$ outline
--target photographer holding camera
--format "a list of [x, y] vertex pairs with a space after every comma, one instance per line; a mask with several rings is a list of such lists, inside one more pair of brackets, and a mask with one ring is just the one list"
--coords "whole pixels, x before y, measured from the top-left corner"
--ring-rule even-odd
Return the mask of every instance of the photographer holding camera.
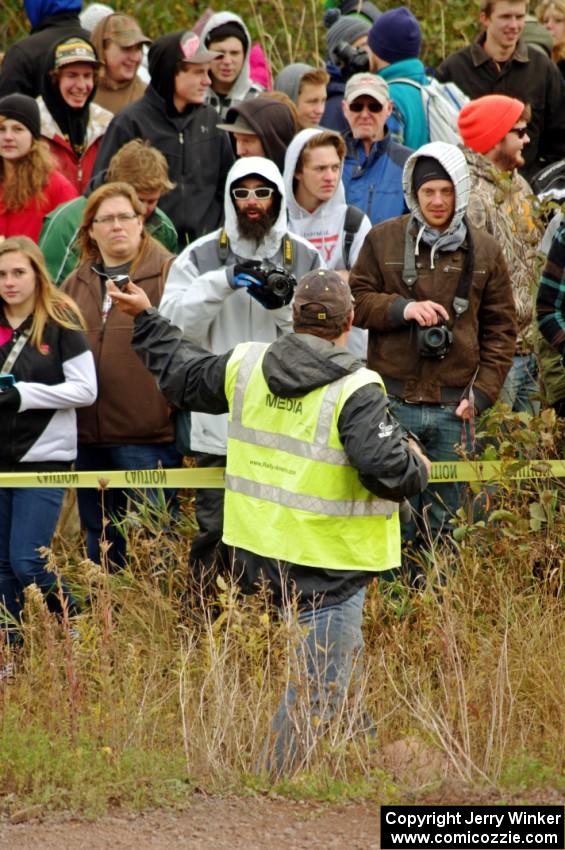
[[343, 134], [348, 128], [341, 107], [346, 82], [354, 74], [369, 70], [369, 59], [366, 47], [369, 30], [371, 25], [369, 20], [353, 15], [340, 15], [338, 10], [330, 9], [324, 15], [324, 24], [328, 29], [326, 37], [326, 69], [330, 77], [327, 87], [327, 99], [325, 109], [319, 125], [325, 129], [331, 129]]
[[[244, 157], [233, 165], [227, 177], [224, 202], [225, 226], [195, 241], [180, 254], [171, 267], [159, 309], [161, 313], [182, 329], [185, 338], [215, 354], [222, 354], [240, 343], [252, 341], [273, 342], [292, 328], [291, 303], [295, 280], [307, 272], [324, 266], [318, 251], [304, 239], [287, 231], [287, 210], [282, 176], [274, 163], [262, 157]], [[203, 585], [213, 579], [215, 567], [228, 566], [227, 551], [221, 542], [223, 514], [223, 490], [198, 489], [196, 499], [196, 513], [199, 529], [192, 542], [191, 563], [196, 585]], [[226, 466], [227, 417], [193, 412], [190, 445], [198, 466]]]
[[[427, 454], [433, 462], [458, 460], [456, 444], [472, 444], [474, 416], [495, 403], [512, 362], [516, 341], [516, 323], [511, 284], [503, 254], [495, 238], [469, 224], [465, 217], [470, 191], [469, 171], [463, 154], [456, 146], [440, 142], [426, 144], [408, 158], [403, 173], [404, 194], [410, 213], [376, 225], [368, 235], [349, 279], [355, 297], [355, 323], [369, 329], [368, 367], [379, 371], [384, 380], [394, 413], [404, 426], [419, 437]], [[460, 486], [456, 483], [430, 484], [422, 496], [412, 503], [414, 520], [403, 528], [404, 538], [417, 548], [430, 548], [448, 525], [449, 518], [460, 505]], [[414, 578], [418, 567], [409, 565]]]

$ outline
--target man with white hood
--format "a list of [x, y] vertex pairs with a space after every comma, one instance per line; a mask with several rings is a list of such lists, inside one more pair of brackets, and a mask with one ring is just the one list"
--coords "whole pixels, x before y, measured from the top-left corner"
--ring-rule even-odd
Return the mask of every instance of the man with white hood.
[[[368, 366], [382, 374], [393, 411], [404, 427], [418, 436], [431, 462], [458, 460], [457, 444], [472, 445], [474, 414], [479, 414], [496, 402], [512, 360], [516, 343], [516, 322], [511, 283], [502, 250], [493, 236], [472, 226], [465, 217], [470, 193], [470, 176], [464, 155], [458, 147], [437, 141], [420, 147], [406, 162], [403, 173], [403, 189], [410, 213], [376, 225], [367, 236], [349, 280], [355, 299], [355, 322], [369, 331]], [[449, 526], [449, 519], [460, 505], [461, 491], [458, 483], [430, 484], [421, 496], [412, 500], [413, 520], [403, 529], [405, 541], [428, 551]], [[406, 563], [413, 581], [420, 573], [417, 556], [413, 563]]]
[[[325, 266], [318, 252], [307, 240], [288, 231], [285, 192], [282, 176], [274, 163], [262, 157], [245, 157], [235, 162], [227, 176], [224, 207], [225, 226], [196, 240], [182, 252], [171, 267], [159, 311], [183, 331], [185, 338], [202, 346], [214, 354], [223, 354], [239, 343], [249, 341], [272, 342], [292, 329], [291, 299], [292, 285], [286, 297], [272, 298], [266, 281], [268, 265], [277, 266], [283, 275], [299, 278], [309, 271]], [[196, 513], [199, 529], [192, 542], [191, 562], [195, 584], [207, 590], [217, 568], [229, 568], [229, 554], [221, 542], [223, 518], [223, 490], [198, 489], [196, 499]], [[190, 445], [198, 466], [226, 466], [227, 417], [194, 412], [192, 416]]]
[[237, 15], [230, 12], [220, 12], [212, 15], [207, 21], [202, 31], [201, 38], [208, 49], [220, 54], [211, 64], [210, 73], [211, 85], [207, 91], [206, 103], [214, 107], [223, 120], [230, 107], [250, 97], [254, 97], [264, 89], [250, 79], [250, 62], [251, 38], [249, 32], [242, 19]]
[[[356, 260], [364, 240], [371, 227], [370, 219], [359, 209], [346, 203], [343, 185], [341, 179], [346, 148], [343, 138], [336, 132], [310, 128], [299, 132], [289, 145], [285, 158], [284, 179], [288, 210], [290, 231], [306, 238], [317, 248], [328, 268], [338, 271], [343, 280], [348, 281], [349, 271]], [[355, 327], [349, 337], [348, 350], [366, 359], [367, 340], [365, 331]]]

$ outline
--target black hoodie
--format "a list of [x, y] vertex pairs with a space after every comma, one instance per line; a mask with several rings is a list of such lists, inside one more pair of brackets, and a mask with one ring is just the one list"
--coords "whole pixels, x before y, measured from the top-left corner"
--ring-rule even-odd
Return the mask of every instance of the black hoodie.
[[283, 103], [271, 97], [260, 95], [230, 108], [226, 115], [225, 123], [229, 124], [234, 122], [240, 114], [260, 139], [263, 147], [265, 157], [273, 161], [282, 173], [284, 169], [285, 156], [288, 145], [296, 133], [296, 129], [293, 116], [289, 108]]
[[151, 82], [140, 99], [121, 110], [113, 119], [106, 132], [95, 163], [94, 172], [95, 177], [105, 172], [113, 155], [131, 139], [139, 138], [147, 140], [164, 154], [168, 162], [169, 177], [177, 186], [160, 199], [159, 206], [172, 220], [178, 233], [180, 246], [216, 229], [222, 220], [225, 180], [234, 158], [227, 134], [216, 128], [219, 116], [212, 107], [205, 105], [190, 105], [180, 114], [173, 103], [175, 73], [180, 56], [179, 44], [184, 30], [157, 38], [150, 49], [149, 60]]

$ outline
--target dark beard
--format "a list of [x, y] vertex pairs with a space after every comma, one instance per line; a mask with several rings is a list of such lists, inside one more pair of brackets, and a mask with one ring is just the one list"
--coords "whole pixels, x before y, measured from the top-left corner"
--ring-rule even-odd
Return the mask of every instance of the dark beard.
[[236, 210], [238, 231], [241, 238], [255, 242], [256, 247], [260, 244], [275, 223], [275, 217], [272, 210], [262, 212], [259, 219], [250, 220], [246, 217], [245, 213], [240, 210]]

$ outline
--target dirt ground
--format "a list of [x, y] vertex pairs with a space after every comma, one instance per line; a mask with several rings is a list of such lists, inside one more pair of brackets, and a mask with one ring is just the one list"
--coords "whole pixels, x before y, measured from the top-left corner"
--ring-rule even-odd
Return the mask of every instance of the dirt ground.
[[160, 811], [119, 817], [106, 817], [92, 823], [70, 817], [45, 820], [33, 819], [33, 813], [21, 813], [21, 817], [32, 818], [21, 823], [0, 823], [0, 850], [378, 850], [378, 806], [374, 803], [329, 804], [294, 802], [286, 799], [248, 798], [221, 799], [195, 796], [189, 809], [181, 814]]

